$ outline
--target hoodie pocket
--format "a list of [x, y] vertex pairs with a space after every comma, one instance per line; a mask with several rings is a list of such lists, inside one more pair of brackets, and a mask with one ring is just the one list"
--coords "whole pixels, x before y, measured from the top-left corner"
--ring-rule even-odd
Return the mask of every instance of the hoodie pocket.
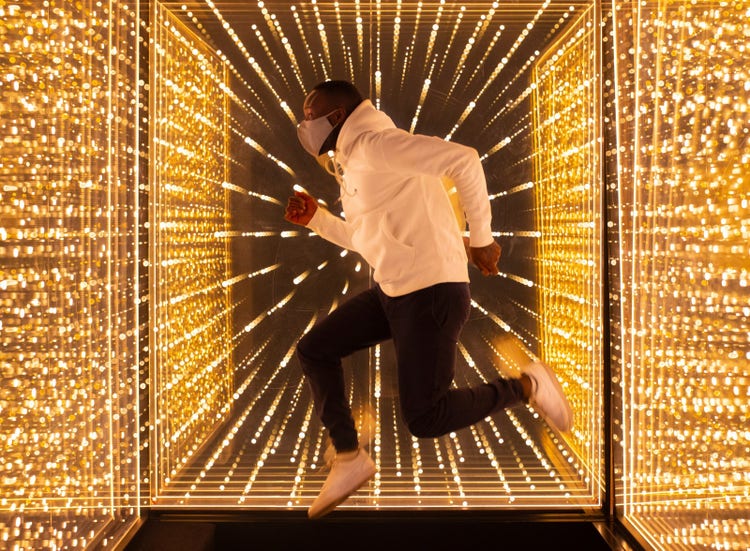
[[374, 279], [380, 283], [387, 283], [395, 281], [414, 269], [415, 255], [415, 249], [398, 238], [388, 213], [373, 214], [366, 218], [352, 237], [353, 245], [374, 270]]

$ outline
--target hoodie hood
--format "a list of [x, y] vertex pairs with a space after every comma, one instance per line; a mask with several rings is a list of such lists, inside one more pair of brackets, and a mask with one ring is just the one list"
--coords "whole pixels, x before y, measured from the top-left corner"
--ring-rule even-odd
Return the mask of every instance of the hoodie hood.
[[344, 122], [341, 128], [336, 144], [336, 160], [345, 166], [353, 147], [361, 135], [367, 132], [378, 132], [383, 130], [397, 128], [392, 120], [388, 115], [381, 111], [377, 110], [369, 99], [365, 99], [360, 103]]

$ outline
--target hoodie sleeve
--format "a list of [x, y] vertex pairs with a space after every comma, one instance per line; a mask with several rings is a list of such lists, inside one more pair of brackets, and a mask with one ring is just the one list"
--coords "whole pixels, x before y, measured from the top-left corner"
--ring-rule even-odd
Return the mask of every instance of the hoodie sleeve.
[[319, 206], [310, 221], [306, 226], [325, 239], [346, 249], [353, 250], [350, 228], [349, 223], [334, 215], [324, 208]]
[[400, 129], [390, 129], [372, 134], [367, 138], [372, 141], [368, 150], [373, 167], [384, 167], [394, 172], [406, 174], [421, 174], [441, 178], [446, 175], [454, 182], [470, 228], [470, 243], [472, 247], [481, 247], [489, 245], [494, 240], [491, 230], [491, 211], [484, 171], [476, 149], [435, 137], [408, 133]]

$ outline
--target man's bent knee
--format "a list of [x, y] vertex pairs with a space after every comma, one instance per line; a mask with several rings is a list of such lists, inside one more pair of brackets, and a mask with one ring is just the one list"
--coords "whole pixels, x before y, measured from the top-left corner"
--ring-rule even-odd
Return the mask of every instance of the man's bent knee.
[[316, 347], [313, 341], [313, 339], [309, 338], [309, 333], [303, 336], [298, 342], [296, 348], [296, 354], [299, 360], [303, 370], [303, 372], [307, 372], [307, 368], [316, 361]]
[[433, 438], [441, 436], [445, 433], [442, 430], [438, 429], [435, 422], [435, 418], [431, 411], [414, 418], [406, 421], [409, 432], [414, 436], [418, 438]]

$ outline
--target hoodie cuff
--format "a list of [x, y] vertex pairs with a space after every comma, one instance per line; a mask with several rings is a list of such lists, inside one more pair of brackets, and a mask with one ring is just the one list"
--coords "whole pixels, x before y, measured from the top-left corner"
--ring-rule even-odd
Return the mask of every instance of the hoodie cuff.
[[308, 223], [304, 226], [317, 232], [317, 229], [324, 215], [321, 212], [323, 209], [319, 204], [318, 207]]
[[494, 242], [494, 238], [492, 235], [491, 229], [487, 228], [487, 229], [480, 231], [470, 229], [470, 246], [474, 248], [478, 248], [485, 247], [489, 245]]

